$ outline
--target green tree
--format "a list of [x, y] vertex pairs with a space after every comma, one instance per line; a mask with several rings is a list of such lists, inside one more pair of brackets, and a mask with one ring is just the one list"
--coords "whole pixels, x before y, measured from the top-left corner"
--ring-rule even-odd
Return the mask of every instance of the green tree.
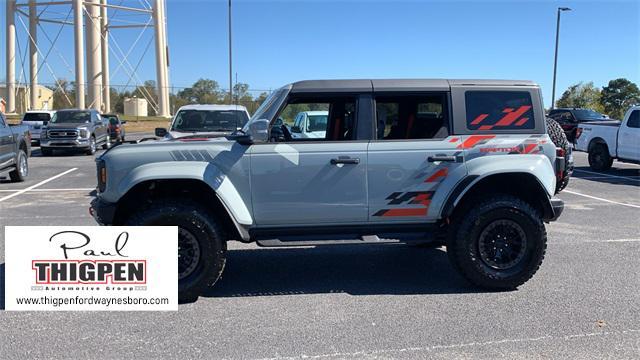
[[624, 78], [621, 78], [609, 81], [608, 86], [603, 87], [601, 94], [601, 103], [605, 111], [611, 118], [618, 119], [622, 119], [626, 110], [631, 106], [640, 103], [640, 90], [636, 84]]
[[53, 91], [53, 104], [52, 109], [57, 110], [62, 109], [71, 108], [75, 107], [75, 83], [69, 83], [67, 79], [62, 78], [56, 80], [56, 85], [48, 87]]
[[182, 90], [178, 92], [177, 97], [188, 101], [188, 103], [211, 104], [215, 104], [219, 102], [220, 97], [220, 90], [219, 85], [215, 80], [201, 78], [194, 83], [191, 87]]
[[561, 97], [556, 103], [556, 107], [562, 108], [564, 107], [587, 108], [600, 112], [605, 111], [601, 103], [601, 93], [600, 89], [594, 86], [593, 82], [584, 83], [580, 81], [579, 83], [572, 85], [566, 90], [564, 92]]

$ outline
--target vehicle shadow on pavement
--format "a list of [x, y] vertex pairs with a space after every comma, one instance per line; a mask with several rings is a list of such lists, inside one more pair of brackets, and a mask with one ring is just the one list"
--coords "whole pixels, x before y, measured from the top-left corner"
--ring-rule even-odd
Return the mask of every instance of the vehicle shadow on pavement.
[[344, 293], [355, 295], [395, 294], [393, 295], [472, 293], [485, 291], [465, 282], [450, 265], [446, 252], [442, 249], [427, 249], [404, 245], [386, 245], [326, 246], [314, 248], [282, 248], [239, 250], [228, 251], [226, 267], [222, 277], [216, 285], [205, 292], [204, 297], [231, 297], [331, 293]]
[[5, 264], [3, 263], [1, 264], [0, 265], [0, 310], [4, 310], [5, 308]]
[[618, 185], [623, 185], [640, 186], [640, 168], [632, 169], [634, 168], [613, 168], [607, 171], [597, 172], [586, 166], [582, 166], [580, 167], [575, 167], [572, 176], [573, 177], [589, 181]]

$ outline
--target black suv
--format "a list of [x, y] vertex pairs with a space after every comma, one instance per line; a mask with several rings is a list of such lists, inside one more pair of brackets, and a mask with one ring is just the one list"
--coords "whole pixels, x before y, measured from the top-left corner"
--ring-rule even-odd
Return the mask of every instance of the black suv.
[[104, 149], [110, 148], [111, 142], [107, 129], [108, 121], [102, 118], [97, 110], [89, 109], [85, 110], [73, 109], [66, 110], [58, 110], [42, 131], [40, 141], [42, 155], [45, 156], [51, 155], [53, 149], [83, 150], [87, 155], [93, 155], [96, 151], [98, 145], [102, 145]]
[[577, 125], [583, 122], [607, 120], [608, 118], [604, 115], [590, 109], [580, 108], [558, 108], [551, 110], [548, 114], [549, 117], [557, 121], [565, 132], [567, 138], [570, 142], [575, 143]]

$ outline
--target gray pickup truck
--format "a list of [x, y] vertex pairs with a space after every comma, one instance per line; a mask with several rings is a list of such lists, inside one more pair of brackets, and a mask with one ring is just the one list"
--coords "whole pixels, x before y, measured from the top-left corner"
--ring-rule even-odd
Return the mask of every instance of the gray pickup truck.
[[[300, 246], [331, 244], [409, 243], [430, 241], [445, 245], [452, 264], [468, 281], [483, 288], [512, 289], [530, 280], [541, 264], [546, 250], [545, 222], [557, 220], [563, 209], [563, 201], [553, 196], [567, 171], [566, 152], [555, 144], [547, 125], [539, 86], [529, 81], [481, 80], [326, 80], [297, 82], [278, 89], [269, 96], [242, 130], [231, 136], [209, 139], [181, 139], [116, 146], [97, 159], [98, 193], [91, 206], [91, 213], [101, 225], [177, 225], [179, 229], [179, 299], [189, 302], [220, 277], [226, 261], [227, 241], [255, 242], [261, 246]], [[289, 129], [297, 114], [309, 111], [326, 111], [327, 119], [323, 136], [305, 138], [293, 137]], [[554, 132], [564, 135], [555, 122]]]
[[48, 156], [52, 154], [53, 150], [79, 150], [84, 152], [88, 155], [94, 155], [97, 149], [100, 144], [105, 150], [111, 146], [110, 135], [108, 131], [108, 120], [102, 118], [99, 112], [92, 109], [87, 110], [69, 109], [57, 111], [48, 123], [42, 130], [40, 136], [40, 148], [43, 156]]
[[28, 159], [31, 153], [31, 138], [28, 127], [23, 125], [10, 126], [2, 113], [0, 113], [0, 174], [9, 172], [10, 181], [19, 182], [24, 181], [28, 174]]

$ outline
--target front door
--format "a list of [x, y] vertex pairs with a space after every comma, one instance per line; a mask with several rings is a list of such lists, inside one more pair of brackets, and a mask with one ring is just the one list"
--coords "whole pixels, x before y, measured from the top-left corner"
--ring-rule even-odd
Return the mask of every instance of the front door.
[[627, 122], [621, 125], [618, 138], [618, 156], [623, 159], [640, 161], [640, 110], [633, 110], [629, 115]]
[[3, 115], [0, 113], [0, 168], [6, 167], [12, 162], [16, 155], [14, 151], [13, 136], [12, 132]]
[[459, 137], [449, 137], [449, 119], [447, 101], [447, 94], [443, 92], [409, 96], [388, 94], [376, 97], [377, 139], [371, 142], [368, 149], [368, 160], [369, 218], [371, 222], [423, 222], [438, 218], [439, 207], [433, 204], [435, 196], [444, 181], [456, 184], [452, 179], [462, 179], [466, 174]]
[[[367, 141], [355, 141], [356, 96], [333, 96], [329, 98], [298, 99], [290, 98], [287, 105], [276, 118], [283, 119], [284, 141], [253, 145], [250, 150], [251, 162], [251, 183], [254, 219], [257, 225], [289, 226], [293, 224], [303, 225], [340, 224], [364, 223], [367, 219], [367, 195], [366, 180], [367, 158]], [[302, 112], [312, 112], [327, 119], [318, 119], [318, 123], [325, 123], [324, 136], [317, 138], [295, 138], [291, 136], [291, 129], [297, 116]]]

